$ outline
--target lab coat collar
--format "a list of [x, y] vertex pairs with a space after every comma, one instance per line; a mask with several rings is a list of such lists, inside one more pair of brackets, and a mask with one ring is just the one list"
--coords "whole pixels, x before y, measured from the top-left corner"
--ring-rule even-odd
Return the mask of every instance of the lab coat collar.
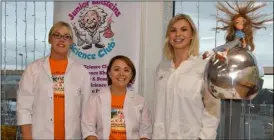
[[[43, 63], [43, 67], [51, 79], [51, 77], [52, 77], [50, 65], [49, 60], [50, 54], [46, 56]], [[68, 63], [66, 70], [65, 74], [66, 73], [67, 73], [71, 67], [72, 65], [75, 61], [74, 60], [69, 58], [70, 57], [67, 57]]]
[[[103, 100], [105, 101], [102, 101], [102, 105], [111, 105], [111, 95], [110, 86], [109, 86], [105, 88], [102, 88], [100, 92], [99, 92], [101, 100]], [[127, 88], [126, 96], [125, 99], [124, 104], [126, 104], [130, 103], [130, 99], [134, 98], [134, 94], [135, 95], [133, 91], [134, 90], [132, 90], [129, 88]]]

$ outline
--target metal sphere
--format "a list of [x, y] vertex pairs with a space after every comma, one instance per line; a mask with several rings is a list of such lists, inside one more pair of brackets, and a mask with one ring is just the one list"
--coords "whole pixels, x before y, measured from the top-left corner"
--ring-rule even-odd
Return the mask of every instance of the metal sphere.
[[205, 86], [210, 93], [217, 98], [224, 99], [239, 99], [250, 100], [254, 98], [262, 87], [263, 83], [263, 73], [259, 67], [256, 59], [254, 55], [248, 50], [241, 47], [241, 44], [236, 44], [235, 47], [230, 47], [230, 49], [227, 53], [227, 57], [226, 60], [221, 60], [216, 58], [216, 53], [211, 57], [206, 66], [204, 78], [205, 82]]

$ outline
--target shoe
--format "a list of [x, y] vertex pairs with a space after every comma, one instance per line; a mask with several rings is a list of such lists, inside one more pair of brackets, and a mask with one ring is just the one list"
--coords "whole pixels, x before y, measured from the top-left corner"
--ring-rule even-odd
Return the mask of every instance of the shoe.
[[105, 46], [105, 45], [97, 43], [96, 45], [95, 43], [95, 47], [100, 48], [104, 48]]
[[81, 48], [85, 50], [88, 49], [92, 48], [92, 44], [87, 44], [89, 45], [85, 45], [85, 46]]

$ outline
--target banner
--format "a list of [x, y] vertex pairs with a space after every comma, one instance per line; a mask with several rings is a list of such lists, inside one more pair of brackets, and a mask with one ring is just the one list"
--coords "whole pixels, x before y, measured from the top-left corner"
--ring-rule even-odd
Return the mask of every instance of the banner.
[[74, 43], [71, 47], [70, 57], [74, 59], [79, 63], [83, 64], [89, 71], [91, 83], [90, 84], [92, 88], [92, 93], [97, 93], [100, 89], [100, 88], [108, 86], [106, 73], [109, 60], [116, 55], [124, 55], [130, 58], [134, 63], [137, 72], [135, 82], [133, 86], [134, 90], [137, 91], [138, 81], [139, 57], [141, 25], [141, 3], [135, 2], [98, 1], [83, 1], [81, 2], [54, 2], [54, 23], [60, 21], [68, 22], [73, 27], [74, 37]]

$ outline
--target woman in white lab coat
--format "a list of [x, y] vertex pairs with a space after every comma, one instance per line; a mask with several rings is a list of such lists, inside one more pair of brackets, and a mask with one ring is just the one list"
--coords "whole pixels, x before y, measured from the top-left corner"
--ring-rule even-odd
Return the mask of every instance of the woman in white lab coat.
[[82, 119], [82, 134], [85, 139], [110, 139], [114, 140], [119, 139], [151, 139], [152, 135], [152, 121], [151, 114], [145, 102], [143, 97], [139, 96], [128, 88], [134, 82], [136, 71], [134, 66], [130, 59], [124, 56], [118, 55], [111, 59], [107, 69], [107, 77], [109, 86], [102, 89], [96, 94], [91, 96], [87, 103], [84, 107]]
[[158, 66], [156, 76], [155, 94], [154, 114], [153, 139], [216, 139], [216, 131], [219, 123], [220, 107], [220, 100], [216, 99], [207, 92], [203, 90], [203, 73], [207, 61], [202, 59], [199, 55], [199, 43], [197, 30], [193, 22], [189, 16], [184, 14], [180, 14], [172, 18], [169, 23], [166, 34], [166, 38], [164, 51], [167, 58], [167, 60], [162, 61]]
[[88, 71], [84, 67], [68, 57], [69, 48], [72, 43], [73, 33], [69, 24], [61, 21], [55, 23], [50, 30], [48, 38], [51, 45], [51, 53], [47, 56], [39, 59], [30, 64], [24, 72], [20, 80], [17, 95], [17, 124], [21, 127], [23, 139], [81, 139], [82, 137], [80, 127], [81, 129], [81, 114], [82, 104], [87, 101], [90, 93], [90, 80]]

